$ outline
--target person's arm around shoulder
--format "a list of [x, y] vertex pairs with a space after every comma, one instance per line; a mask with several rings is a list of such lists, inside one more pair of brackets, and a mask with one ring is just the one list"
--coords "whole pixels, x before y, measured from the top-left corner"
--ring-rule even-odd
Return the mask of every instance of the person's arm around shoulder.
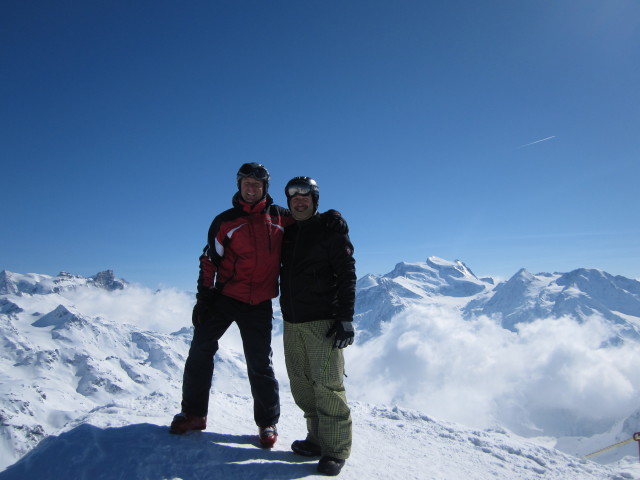
[[325, 212], [319, 215], [320, 218], [325, 227], [332, 231], [339, 233], [348, 234], [349, 230], [348, 225], [341, 213], [334, 209], [330, 209]]
[[292, 215], [290, 210], [286, 208], [282, 207], [278, 205], [271, 205], [272, 215], [272, 220], [283, 228], [285, 228], [295, 223], [295, 220]]

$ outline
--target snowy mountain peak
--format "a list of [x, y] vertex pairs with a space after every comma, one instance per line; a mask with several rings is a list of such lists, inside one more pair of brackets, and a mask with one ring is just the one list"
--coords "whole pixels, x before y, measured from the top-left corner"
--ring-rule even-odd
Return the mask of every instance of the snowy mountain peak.
[[86, 321], [79, 312], [78, 312], [72, 307], [66, 307], [63, 305], [59, 305], [59, 306], [33, 323], [32, 325], [36, 327], [46, 327], [53, 326], [55, 330], [62, 328], [66, 325], [72, 323], [86, 323]]
[[372, 274], [368, 274], [361, 278], [357, 281], [358, 285], [358, 289], [363, 290], [374, 287], [379, 285], [379, 277]]
[[469, 277], [477, 278], [463, 262], [457, 259], [453, 262], [445, 260], [435, 256], [430, 256], [427, 260], [427, 265], [435, 269], [452, 276]]
[[116, 278], [112, 270], [107, 270], [97, 273], [95, 276], [87, 278], [79, 275], [75, 275], [65, 272], [61, 272], [56, 276], [29, 273], [25, 274], [14, 273], [6, 270], [0, 271], [0, 294], [27, 295], [58, 293], [82, 287], [95, 287], [110, 291], [121, 290], [129, 283], [124, 280]]
[[117, 290], [122, 290], [128, 283], [124, 280], [116, 278], [112, 270], [106, 270], [96, 274], [95, 276], [91, 277], [95, 286], [103, 288], [110, 291]]
[[[550, 283], [548, 277], [541, 275], [533, 275], [523, 267], [508, 280], [497, 285], [490, 296], [476, 299], [468, 303], [464, 310], [468, 317], [480, 315], [495, 316], [499, 318], [503, 327], [513, 331], [516, 324], [522, 321], [530, 321], [540, 313], [536, 308], [536, 298], [542, 288]], [[526, 317], [523, 312], [528, 312]]]
[[0, 314], [15, 314], [19, 313], [23, 311], [20, 307], [6, 298], [2, 298], [0, 301]]
[[464, 263], [458, 260], [451, 262], [431, 255], [426, 262], [411, 263], [399, 262], [390, 273], [382, 276], [368, 275], [358, 280], [355, 310], [355, 317], [362, 340], [379, 333], [383, 322], [389, 321], [392, 317], [413, 304], [447, 298], [446, 302], [463, 303], [467, 302], [473, 297], [493, 287], [493, 282], [479, 279]]
[[522, 268], [508, 280], [510, 281], [508, 282], [517, 282], [528, 283], [534, 280], [534, 275], [529, 272], [526, 268]]
[[464, 297], [474, 295], [485, 289], [487, 285], [475, 276], [465, 264], [458, 260], [451, 262], [432, 256], [424, 263], [410, 263], [402, 262], [397, 264], [392, 272], [388, 273], [384, 277], [406, 285], [405, 280], [413, 282], [415, 287], [427, 296], [435, 294], [457, 297]]
[[532, 286], [537, 283], [546, 284], [546, 277], [539, 277], [522, 268], [508, 280], [496, 288], [494, 296], [486, 303], [490, 305], [503, 304], [511, 304], [515, 301], [520, 302], [522, 297], [528, 298], [536, 295], [536, 288]]
[[640, 282], [619, 276], [613, 276], [601, 270], [580, 268], [567, 273], [541, 273], [533, 275], [523, 268], [507, 281], [500, 284], [494, 289], [491, 296], [472, 300], [464, 309], [467, 317], [485, 315], [499, 319], [503, 327], [515, 332], [517, 324], [530, 322], [543, 318], [568, 316], [583, 321], [591, 315], [599, 315], [616, 325], [616, 337], [640, 338]]
[[393, 278], [401, 276], [409, 276], [413, 273], [420, 275], [447, 277], [460, 278], [466, 277], [472, 279], [478, 279], [465, 264], [459, 260], [451, 261], [445, 260], [434, 256], [430, 256], [425, 263], [413, 263], [401, 262], [397, 264], [392, 272], [388, 273], [385, 277]]
[[640, 282], [620, 276], [613, 276], [603, 271], [595, 269], [586, 269], [582, 268], [562, 275], [556, 280], [556, 284], [568, 288], [575, 288], [583, 292], [592, 298], [598, 299], [609, 308], [618, 310], [621, 312], [629, 315], [640, 316]]

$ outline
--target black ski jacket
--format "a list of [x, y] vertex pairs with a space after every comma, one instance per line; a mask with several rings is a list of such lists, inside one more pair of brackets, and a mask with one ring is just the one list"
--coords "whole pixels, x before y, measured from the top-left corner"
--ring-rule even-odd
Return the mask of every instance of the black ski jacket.
[[284, 321], [295, 323], [332, 319], [352, 322], [354, 311], [356, 283], [355, 262], [353, 255], [353, 248], [348, 235], [335, 232], [328, 229], [317, 214], [309, 219], [286, 227], [282, 246], [281, 267], [281, 292], [280, 303]]

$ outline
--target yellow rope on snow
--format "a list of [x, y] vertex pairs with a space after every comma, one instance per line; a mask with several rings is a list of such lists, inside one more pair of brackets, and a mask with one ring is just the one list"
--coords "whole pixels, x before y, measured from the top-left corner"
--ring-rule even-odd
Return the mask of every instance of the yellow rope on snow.
[[640, 433], [635, 433], [634, 436], [628, 439], [602, 449], [584, 456], [586, 457], [584, 458], [589, 458], [589, 457], [597, 455], [604, 452], [618, 447], [631, 442], [634, 441], [640, 441]]

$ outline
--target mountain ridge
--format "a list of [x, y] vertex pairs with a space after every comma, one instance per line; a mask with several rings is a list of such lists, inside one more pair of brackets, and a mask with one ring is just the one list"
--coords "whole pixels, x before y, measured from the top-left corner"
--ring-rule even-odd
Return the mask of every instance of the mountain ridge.
[[504, 328], [515, 332], [518, 324], [529, 323], [541, 318], [569, 316], [581, 321], [591, 315], [601, 315], [616, 326], [618, 341], [627, 338], [640, 339], [640, 282], [620, 276], [614, 276], [601, 270], [580, 268], [566, 273], [544, 273], [532, 274], [523, 267], [507, 280], [496, 284], [491, 277], [479, 278], [461, 261], [450, 262], [430, 256], [425, 263], [398, 263], [392, 271], [384, 275], [367, 275], [358, 280], [355, 315], [354, 319], [363, 331], [365, 338], [369, 339], [380, 333], [383, 323], [404, 310], [411, 304], [425, 303], [456, 305], [467, 319], [483, 315], [493, 318]]

